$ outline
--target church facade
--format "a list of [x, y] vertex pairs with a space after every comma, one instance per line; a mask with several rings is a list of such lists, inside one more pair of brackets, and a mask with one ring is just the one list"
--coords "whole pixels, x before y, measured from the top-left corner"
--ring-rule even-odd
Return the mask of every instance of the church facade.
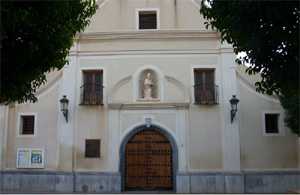
[[[276, 97], [256, 93], [254, 83], [259, 80], [259, 76], [249, 76], [244, 73], [245, 67], [235, 65], [235, 55], [231, 46], [221, 42], [217, 32], [205, 28], [203, 19], [199, 12], [200, 4], [198, 0], [98, 0], [99, 7], [88, 28], [77, 36], [69, 56], [69, 64], [60, 70], [47, 74], [47, 83], [38, 90], [36, 103], [13, 104], [0, 107], [0, 128], [1, 140], [0, 171], [1, 192], [88, 192], [92, 193], [144, 191], [163, 191], [179, 193], [265, 193], [284, 192], [300, 189], [299, 152], [298, 138], [284, 124], [284, 111]], [[238, 99], [237, 105], [231, 101]]]

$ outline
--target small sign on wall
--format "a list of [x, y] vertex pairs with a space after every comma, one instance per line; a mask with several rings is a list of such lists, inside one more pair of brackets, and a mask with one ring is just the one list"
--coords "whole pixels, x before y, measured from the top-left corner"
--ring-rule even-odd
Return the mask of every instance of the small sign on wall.
[[44, 151], [43, 149], [29, 148], [18, 148], [17, 155], [17, 168], [44, 168]]

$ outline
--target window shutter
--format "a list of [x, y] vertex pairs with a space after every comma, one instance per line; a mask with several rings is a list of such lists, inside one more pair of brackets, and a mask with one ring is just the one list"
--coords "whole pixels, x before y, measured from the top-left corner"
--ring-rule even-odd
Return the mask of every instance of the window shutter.
[[194, 72], [194, 81], [195, 85], [201, 85], [203, 82], [203, 71], [199, 70], [200, 69], [195, 69]]
[[93, 76], [92, 72], [87, 71], [83, 73], [83, 81], [85, 85], [89, 85], [93, 83]]
[[89, 70], [87, 71], [83, 71], [83, 81], [82, 100], [82, 104], [89, 105], [97, 105], [102, 104], [103, 96], [103, 71], [101, 70]]
[[102, 85], [102, 71], [98, 71], [94, 73], [95, 77], [95, 83], [98, 85]]
[[214, 86], [214, 71], [212, 70], [208, 70], [204, 72], [205, 74], [205, 83], [206, 87], [211, 88]]
[[195, 83], [194, 87], [195, 103], [198, 104], [217, 104], [217, 93], [214, 81], [214, 69], [194, 69], [194, 83]]

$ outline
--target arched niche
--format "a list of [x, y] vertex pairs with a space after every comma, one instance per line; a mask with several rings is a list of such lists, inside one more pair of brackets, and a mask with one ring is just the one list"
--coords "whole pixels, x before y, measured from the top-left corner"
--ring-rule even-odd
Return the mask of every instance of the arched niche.
[[157, 72], [152, 69], [145, 69], [141, 71], [138, 77], [138, 100], [147, 101], [159, 100], [160, 98], [160, 86], [159, 77], [157, 73]]

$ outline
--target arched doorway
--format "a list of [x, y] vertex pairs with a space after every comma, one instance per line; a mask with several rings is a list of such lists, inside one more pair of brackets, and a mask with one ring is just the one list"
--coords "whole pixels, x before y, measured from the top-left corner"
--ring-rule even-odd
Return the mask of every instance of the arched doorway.
[[121, 154], [122, 188], [125, 191], [133, 191], [138, 190], [150, 191], [165, 190], [169, 191], [175, 189], [176, 164], [174, 164], [174, 159], [177, 159], [177, 151], [173, 141], [166, 132], [162, 131], [156, 127], [140, 127], [127, 136], [122, 145], [123, 154]]

